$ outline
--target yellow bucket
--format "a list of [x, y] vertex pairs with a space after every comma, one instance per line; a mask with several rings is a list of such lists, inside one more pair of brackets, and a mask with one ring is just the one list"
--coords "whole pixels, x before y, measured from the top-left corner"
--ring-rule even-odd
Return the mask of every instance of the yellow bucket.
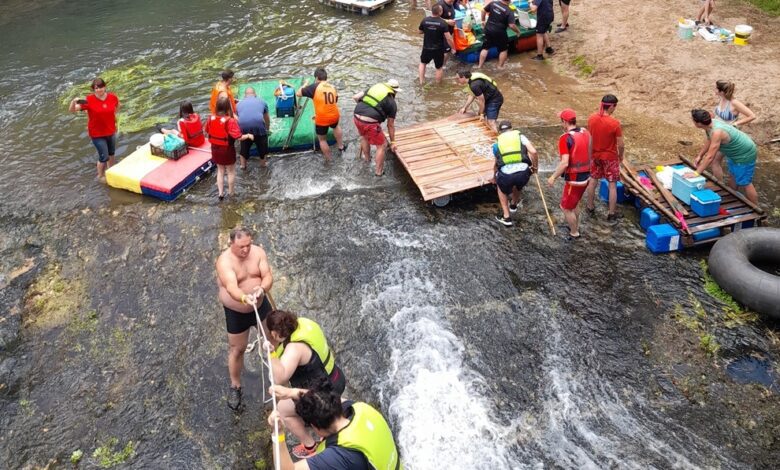
[[734, 45], [744, 46], [748, 44], [753, 30], [752, 26], [744, 25], [736, 25], [735, 30]]

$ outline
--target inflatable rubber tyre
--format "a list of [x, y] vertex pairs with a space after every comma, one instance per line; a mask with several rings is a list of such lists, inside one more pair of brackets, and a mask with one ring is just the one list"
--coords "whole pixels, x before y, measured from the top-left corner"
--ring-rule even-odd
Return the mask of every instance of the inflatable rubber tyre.
[[433, 199], [432, 203], [433, 201], [434, 206], [439, 207], [437, 208], [442, 208], [448, 205], [452, 198], [452, 196], [450, 195], [444, 195], [446, 196], [441, 196]]
[[770, 228], [754, 228], [737, 231], [715, 242], [709, 256], [709, 272], [721, 288], [741, 303], [755, 311], [780, 320], [780, 277], [759, 269], [753, 263], [759, 260], [780, 265], [780, 229]]

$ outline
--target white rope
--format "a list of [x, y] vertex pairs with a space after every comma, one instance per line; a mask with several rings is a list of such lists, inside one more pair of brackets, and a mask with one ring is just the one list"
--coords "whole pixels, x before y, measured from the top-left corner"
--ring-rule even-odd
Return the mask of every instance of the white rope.
[[[272, 404], [275, 417], [274, 424], [273, 442], [274, 448], [274, 462], [275, 470], [281, 470], [280, 455], [280, 443], [278, 438], [279, 434], [278, 417], [276, 398], [274, 386], [274, 379], [271, 361], [271, 351], [266, 350], [267, 358], [267, 364], [269, 372], [269, 379], [271, 384]], [[262, 351], [264, 349], [264, 344], [268, 341], [257, 309], [257, 302], [255, 301], [253, 305], [257, 323], [257, 340], [260, 345], [258, 353], [263, 363]], [[263, 396], [265, 396], [265, 387], [263, 378], [262, 388], [263, 386]], [[262, 342], [259, 334], [262, 333]], [[264, 375], [261, 373], [261, 377]]]

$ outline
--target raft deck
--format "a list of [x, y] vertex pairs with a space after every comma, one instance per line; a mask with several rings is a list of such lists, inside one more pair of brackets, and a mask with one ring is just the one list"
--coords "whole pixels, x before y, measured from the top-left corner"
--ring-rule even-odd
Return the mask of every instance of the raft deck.
[[420, 190], [425, 202], [485, 185], [493, 178], [495, 160], [492, 154], [492, 145], [495, 141], [496, 135], [485, 122], [478, 117], [471, 114], [456, 114], [444, 119], [420, 124], [397, 130], [395, 136], [397, 148], [396, 155]]
[[359, 13], [363, 15], [369, 15], [374, 12], [383, 9], [395, 1], [393, 0], [319, 0], [320, 3], [343, 10]]
[[[706, 217], [697, 216], [686, 203], [672, 195], [673, 201], [689, 213], [683, 217], [689, 229], [685, 230], [681, 222], [675, 215], [675, 210], [665, 199], [658, 189], [649, 190], [636, 179], [626, 165], [621, 164], [621, 176], [625, 189], [640, 200], [643, 206], [650, 207], [680, 232], [683, 246], [688, 247], [709, 244], [737, 230], [760, 225], [767, 217], [766, 211], [751, 202], [743, 195], [719, 181], [708, 170], [701, 173], [707, 180], [705, 187], [717, 193], [721, 198], [721, 213]], [[695, 165], [686, 157], [680, 156], [678, 159], [649, 165], [634, 165], [632, 171], [641, 176], [647, 176], [657, 166], [683, 165], [695, 171]], [[704, 236], [703, 232], [718, 228], [720, 234]]]

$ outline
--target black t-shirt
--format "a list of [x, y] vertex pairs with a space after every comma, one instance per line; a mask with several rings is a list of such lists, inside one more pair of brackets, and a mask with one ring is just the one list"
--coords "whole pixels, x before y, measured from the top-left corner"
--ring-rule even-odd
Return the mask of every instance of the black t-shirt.
[[[454, 20], [455, 16], [455, 10], [454, 5], [447, 4], [444, 0], [441, 0], [437, 3], [442, 7], [443, 11], [440, 17], [444, 20]], [[450, 34], [454, 32], [454, 26], [448, 26]]]
[[496, 0], [483, 9], [489, 14], [485, 27], [486, 32], [496, 33], [505, 32], [509, 25], [515, 23], [514, 13], [509, 8], [509, 7], [500, 1]]
[[365, 103], [361, 100], [355, 107], [354, 114], [365, 116], [376, 120], [382, 122], [389, 118], [391, 119], [395, 119], [397, 112], [397, 106], [393, 94], [389, 94], [381, 101], [380, 101], [377, 107], [381, 109], [381, 112]]
[[477, 79], [469, 82], [469, 86], [474, 95], [477, 96], [484, 95], [485, 101], [486, 103], [495, 101], [499, 101], [503, 102], [503, 96], [497, 87], [496, 87], [489, 82], [483, 79]]
[[537, 12], [537, 18], [554, 18], [554, 13], [552, 0], [534, 0], [533, 3], [538, 7]]
[[419, 26], [419, 30], [424, 32], [424, 36], [423, 49], [428, 50], [441, 50], [445, 48], [447, 44], [445, 37], [445, 33], [449, 31], [448, 26], [442, 18], [430, 16], [424, 19]]

